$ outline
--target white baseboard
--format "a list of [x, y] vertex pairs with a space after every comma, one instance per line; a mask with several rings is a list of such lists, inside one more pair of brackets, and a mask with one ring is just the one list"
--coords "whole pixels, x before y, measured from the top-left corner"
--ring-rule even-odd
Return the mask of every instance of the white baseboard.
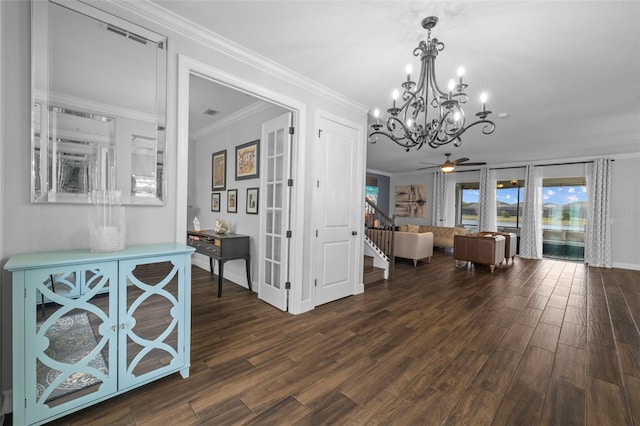
[[640, 264], [632, 264], [626, 263], [614, 262], [613, 265], [614, 268], [626, 269], [631, 270], [635, 270], [640, 271]]
[[[230, 281], [234, 283], [245, 288], [248, 288], [246, 284], [240, 284], [246, 282], [246, 275], [241, 275], [228, 271], [225, 267], [224, 275], [224, 279]], [[210, 271], [209, 262], [208, 258], [204, 257], [200, 257], [192, 256], [192, 265], [200, 268], [208, 272]], [[257, 292], [257, 288], [256, 283], [252, 280], [252, 288], [254, 292]], [[217, 273], [216, 269], [213, 270]]]

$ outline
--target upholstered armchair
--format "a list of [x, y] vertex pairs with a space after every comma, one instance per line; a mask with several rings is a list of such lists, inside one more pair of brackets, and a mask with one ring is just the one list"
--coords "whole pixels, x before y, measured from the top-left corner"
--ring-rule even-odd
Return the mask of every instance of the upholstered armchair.
[[470, 235], [456, 235], [454, 238], [454, 258], [457, 267], [460, 261], [475, 263], [486, 264], [490, 266], [491, 274], [494, 270], [496, 265], [501, 265], [505, 258], [505, 237], [498, 235], [487, 235], [483, 236], [476, 234]]
[[499, 235], [505, 237], [505, 259], [507, 265], [510, 259], [514, 261], [516, 255], [517, 247], [517, 233], [495, 232], [491, 232], [485, 231], [483, 232], [479, 232], [478, 235]]

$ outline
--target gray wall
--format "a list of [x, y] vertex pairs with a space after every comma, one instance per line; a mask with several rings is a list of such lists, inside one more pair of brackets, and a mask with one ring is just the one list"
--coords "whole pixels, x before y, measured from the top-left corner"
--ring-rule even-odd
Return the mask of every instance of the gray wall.
[[[366, 112], [361, 106], [330, 90], [248, 56], [243, 58], [235, 51], [226, 51], [216, 45], [216, 40], [201, 36], [199, 41], [151, 20], [152, 14], [144, 13], [144, 17], [128, 9], [141, 3], [124, 3], [99, 2], [100, 8], [168, 37], [167, 130], [167, 160], [164, 171], [167, 177], [166, 205], [162, 207], [126, 207], [127, 245], [179, 241], [185, 233], [177, 231], [178, 218], [187, 216], [187, 206], [176, 204], [177, 192], [187, 188], [177, 188], [177, 141], [178, 55], [182, 54], [227, 73], [242, 81], [248, 81], [303, 105], [297, 137], [300, 155], [295, 174], [301, 192], [312, 184], [314, 174], [312, 149], [306, 147], [308, 141], [312, 141], [317, 131], [315, 122], [318, 109], [325, 110], [366, 127]], [[53, 205], [31, 204], [29, 200], [30, 184], [30, 119], [31, 115], [30, 64], [30, 1], [0, 1], [2, 20], [0, 27], [2, 44], [2, 129], [0, 145], [4, 148], [1, 182], [4, 186], [1, 196], [3, 209], [0, 226], [3, 241], [2, 266], [10, 255], [18, 253], [68, 249], [88, 247], [88, 205]], [[0, 296], [2, 359], [2, 390], [6, 391], [11, 388], [11, 280], [9, 274], [2, 270], [2, 286]], [[301, 287], [309, 295], [312, 282], [311, 248], [314, 240], [311, 236], [312, 221], [298, 222], [299, 235], [304, 235], [297, 255], [302, 260], [293, 265], [297, 279], [292, 285]], [[312, 191], [306, 191], [297, 200], [296, 212], [302, 217], [311, 210], [313, 200]], [[303, 310], [313, 308], [308, 300], [301, 305]]]
[[[246, 214], [246, 189], [260, 187], [260, 178], [241, 180], [235, 181], [235, 146], [261, 138], [261, 124], [287, 112], [282, 108], [274, 106], [269, 109], [253, 115], [193, 142], [193, 166], [189, 171], [189, 177], [194, 176], [192, 185], [189, 189], [200, 225], [201, 229], [213, 229], [216, 219], [223, 219], [229, 222], [231, 232], [251, 236], [250, 252], [252, 268], [252, 282], [257, 283], [258, 248], [261, 242], [261, 236], [259, 232], [259, 215]], [[221, 212], [211, 212], [211, 159], [213, 152], [227, 150], [227, 168], [226, 185], [227, 191], [215, 191], [221, 193]], [[224, 274], [225, 278], [242, 285], [246, 285], [245, 265], [243, 260], [236, 260], [225, 263]], [[237, 213], [227, 213], [227, 194], [229, 189], [237, 189]], [[202, 255], [195, 254], [193, 258], [194, 264], [208, 270], [209, 259]], [[191, 230], [194, 224], [188, 221], [187, 226]], [[252, 288], [257, 292], [257, 285]], [[262, 170], [259, 174], [264, 177]]]

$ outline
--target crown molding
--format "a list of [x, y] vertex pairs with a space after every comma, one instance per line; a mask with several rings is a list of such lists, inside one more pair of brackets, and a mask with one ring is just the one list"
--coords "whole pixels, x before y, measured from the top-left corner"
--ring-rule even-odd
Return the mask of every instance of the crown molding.
[[241, 121], [254, 114], [267, 110], [274, 105], [261, 101], [257, 101], [221, 119], [216, 122], [194, 133], [190, 137], [196, 140], [220, 130], [237, 122]]
[[150, 0], [129, 1], [125, 0], [105, 0], [120, 8], [185, 36], [194, 41], [262, 71], [323, 98], [345, 105], [358, 112], [367, 112], [369, 108], [329, 88], [255, 52], [206, 28], [168, 10]]

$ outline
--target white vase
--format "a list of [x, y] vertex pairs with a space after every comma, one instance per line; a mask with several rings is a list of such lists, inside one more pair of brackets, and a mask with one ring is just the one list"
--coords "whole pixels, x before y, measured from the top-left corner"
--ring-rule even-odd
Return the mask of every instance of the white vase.
[[89, 219], [90, 247], [91, 252], [109, 252], [123, 250], [125, 247], [125, 235], [126, 233], [124, 208], [121, 203], [121, 192], [118, 190], [93, 190], [89, 195], [89, 200], [92, 204]]

